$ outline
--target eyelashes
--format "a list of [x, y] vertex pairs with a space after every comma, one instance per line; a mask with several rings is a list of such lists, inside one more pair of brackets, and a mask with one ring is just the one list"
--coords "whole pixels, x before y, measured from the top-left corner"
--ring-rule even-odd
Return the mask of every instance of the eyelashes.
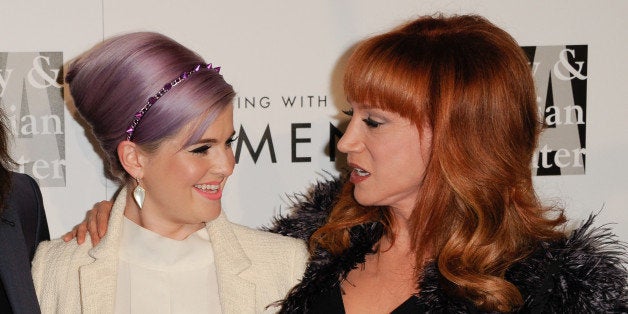
[[[372, 128], [376, 128], [383, 124], [384, 123], [380, 122], [374, 120], [369, 116], [366, 118], [362, 119], [362, 120], [368, 127]], [[342, 112], [348, 116], [352, 117], [354, 113], [353, 109], [351, 108], [352, 109], [342, 110]]]
[[203, 145], [201, 146], [200, 146], [189, 151], [192, 153], [195, 154], [204, 154], [212, 147], [209, 145]]
[[238, 139], [238, 136], [233, 136], [231, 137], [226, 141], [226, 145], [227, 147], [231, 147], [234, 142]]
[[[197, 154], [206, 154], [209, 149], [212, 148], [212, 145], [207, 144], [195, 148], [189, 151], [190, 153]], [[233, 143], [237, 140], [238, 136], [232, 136], [225, 142], [225, 146], [229, 148], [231, 148]]]
[[372, 128], [376, 128], [380, 126], [383, 123], [370, 119], [372, 118], [368, 117], [364, 119], [361, 120], [368, 126]]

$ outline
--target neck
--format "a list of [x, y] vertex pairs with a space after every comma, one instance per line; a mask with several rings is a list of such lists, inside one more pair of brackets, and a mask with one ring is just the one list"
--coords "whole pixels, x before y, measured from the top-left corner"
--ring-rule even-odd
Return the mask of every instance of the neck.
[[399, 244], [410, 249], [411, 243], [411, 239], [412, 233], [410, 229], [410, 216], [409, 211], [400, 210], [392, 207], [389, 209], [392, 215], [392, 235], [385, 238], [394, 237], [396, 246], [398, 241]]
[[132, 188], [127, 186], [127, 195], [124, 216], [138, 225], [144, 228], [152, 231], [162, 236], [176, 240], [183, 240], [193, 233], [199, 230], [205, 226], [205, 223], [193, 224], [179, 223], [167, 220], [155, 214], [155, 213], [145, 206], [141, 210], [135, 202], [132, 196]]
[[[379, 242], [379, 252], [393, 251], [399, 254], [405, 254], [413, 260], [413, 264], [416, 269], [422, 268], [426, 263], [432, 259], [432, 247], [429, 243], [421, 244], [417, 247], [413, 237], [414, 237], [412, 226], [410, 222], [410, 215], [407, 215], [408, 211], [399, 210], [395, 208], [389, 208], [392, 215], [392, 229], [390, 235], [384, 235]], [[415, 259], [419, 258], [423, 261], [421, 263]]]

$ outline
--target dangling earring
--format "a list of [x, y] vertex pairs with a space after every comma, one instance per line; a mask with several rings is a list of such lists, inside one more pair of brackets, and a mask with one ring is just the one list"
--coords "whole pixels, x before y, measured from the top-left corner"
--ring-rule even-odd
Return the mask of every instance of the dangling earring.
[[137, 185], [133, 192], [133, 196], [135, 201], [139, 207], [141, 209], [143, 205], [145, 197], [145, 190], [140, 186], [140, 182], [138, 177], [137, 179], [136, 177]]

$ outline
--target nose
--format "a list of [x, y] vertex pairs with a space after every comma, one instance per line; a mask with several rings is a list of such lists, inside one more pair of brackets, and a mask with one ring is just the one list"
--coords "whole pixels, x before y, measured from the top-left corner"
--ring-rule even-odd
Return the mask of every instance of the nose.
[[218, 154], [214, 157], [213, 164], [214, 162], [213, 172], [221, 175], [225, 177], [230, 176], [233, 172], [235, 165], [235, 158], [232, 150], [229, 146], [228, 148], [220, 149]]
[[355, 118], [352, 118], [345, 132], [340, 139], [337, 144], [338, 150], [344, 153], [356, 152], [361, 149], [362, 145], [359, 139], [359, 135], [360, 129], [359, 131], [358, 124]]

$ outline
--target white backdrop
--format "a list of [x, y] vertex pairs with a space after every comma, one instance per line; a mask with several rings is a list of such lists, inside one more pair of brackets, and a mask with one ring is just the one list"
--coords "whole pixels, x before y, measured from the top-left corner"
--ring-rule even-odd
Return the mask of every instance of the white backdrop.
[[[582, 220], [591, 212], [601, 211], [598, 223], [615, 222], [614, 229], [624, 241], [628, 240], [628, 167], [626, 159], [628, 155], [627, 92], [628, 21], [624, 15], [628, 10], [627, 1], [506, 1], [496, 0], [474, 1], [420, 1], [416, 0], [376, 1], [278, 1], [218, 1], [196, 0], [166, 1], [142, 0], [102, 0], [18, 1], [0, 0], [0, 53], [45, 52], [61, 52], [65, 63], [104, 38], [124, 32], [146, 30], [163, 32], [198, 52], [209, 61], [222, 66], [221, 72], [238, 92], [235, 108], [236, 131], [242, 125], [255, 149], [267, 127], [274, 146], [275, 162], [266, 143], [256, 161], [243, 144], [239, 162], [226, 190], [223, 205], [231, 220], [251, 226], [267, 224], [271, 217], [287, 206], [287, 194], [303, 191], [325, 172], [337, 174], [337, 167], [326, 152], [330, 134], [330, 124], [341, 127], [339, 109], [346, 106], [341, 92], [339, 67], [351, 46], [364, 37], [381, 32], [417, 16], [436, 12], [451, 13], [475, 13], [485, 16], [512, 34], [522, 46], [588, 45], [586, 101], [586, 173], [578, 175], [539, 176], [534, 179], [538, 192], [547, 202], [560, 202], [574, 221]], [[65, 180], [62, 186], [41, 186], [52, 236], [58, 237], [83, 218], [84, 212], [97, 201], [110, 198], [118, 188], [104, 178], [101, 161], [84, 135], [84, 130], [65, 109], [62, 135], [57, 140], [64, 148]], [[296, 157], [312, 157], [309, 162], [292, 162], [292, 138], [305, 140], [296, 144]], [[296, 100], [292, 107], [283, 105], [286, 99]], [[0, 72], [0, 78], [7, 78], [8, 68]], [[0, 98], [4, 106], [13, 105]]]

